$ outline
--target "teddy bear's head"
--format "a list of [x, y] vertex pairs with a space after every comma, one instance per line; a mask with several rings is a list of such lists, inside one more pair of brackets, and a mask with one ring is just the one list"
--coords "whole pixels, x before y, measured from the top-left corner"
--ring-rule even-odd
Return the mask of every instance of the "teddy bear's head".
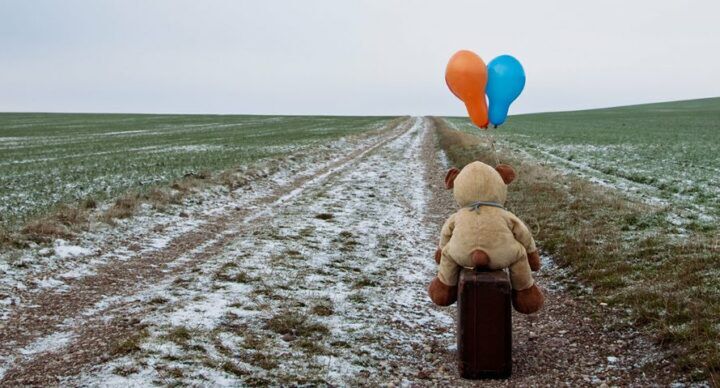
[[445, 179], [445, 184], [447, 189], [452, 189], [454, 197], [459, 206], [464, 207], [480, 201], [493, 202], [503, 205], [505, 203], [507, 194], [507, 184], [511, 183], [515, 178], [515, 173], [512, 167], [508, 165], [501, 164], [494, 168], [482, 162], [476, 161], [466, 165], [461, 171], [456, 168], [451, 168], [448, 172]]

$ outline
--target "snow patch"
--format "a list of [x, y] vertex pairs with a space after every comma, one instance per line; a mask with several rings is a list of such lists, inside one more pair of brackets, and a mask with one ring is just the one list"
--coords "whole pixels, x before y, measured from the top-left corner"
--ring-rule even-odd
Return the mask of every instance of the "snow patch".
[[54, 251], [56, 255], [62, 259], [72, 258], [80, 256], [88, 255], [93, 252], [86, 248], [74, 245], [70, 245], [64, 240], [60, 239], [55, 241]]
[[30, 356], [36, 354], [56, 351], [66, 346], [74, 337], [72, 332], [57, 332], [41, 338], [20, 350], [19, 353], [25, 356]]

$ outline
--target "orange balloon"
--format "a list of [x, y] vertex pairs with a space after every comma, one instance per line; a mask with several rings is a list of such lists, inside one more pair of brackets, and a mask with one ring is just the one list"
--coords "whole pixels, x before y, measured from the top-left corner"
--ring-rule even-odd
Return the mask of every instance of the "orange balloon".
[[446, 83], [453, 94], [464, 102], [472, 122], [477, 126], [481, 128], [487, 128], [488, 124], [488, 113], [485, 95], [487, 80], [487, 67], [483, 60], [476, 54], [467, 50], [461, 50], [453, 55], [447, 65], [445, 77]]

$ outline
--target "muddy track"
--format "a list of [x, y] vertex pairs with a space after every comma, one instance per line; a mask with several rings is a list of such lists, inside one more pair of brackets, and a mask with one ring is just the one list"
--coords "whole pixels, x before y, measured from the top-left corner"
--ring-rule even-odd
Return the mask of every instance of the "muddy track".
[[[316, 176], [324, 174], [328, 168], [341, 164], [343, 160], [348, 160], [348, 155], [344, 153], [341, 157], [332, 152], [316, 159], [321, 161], [320, 166], [311, 166], [296, 177], [291, 183], [285, 182], [278, 187], [274, 187], [270, 192], [266, 192], [245, 198], [248, 191], [258, 191], [258, 187], [246, 182], [256, 179], [270, 180], [276, 172], [284, 168], [287, 161], [303, 159], [307, 152], [317, 152], [311, 145], [310, 149], [304, 148], [277, 159], [269, 159], [264, 167], [257, 163], [246, 166], [244, 175], [246, 183], [240, 188], [225, 194], [224, 204], [215, 203], [218, 207], [213, 209], [212, 214], [202, 213], [192, 215], [192, 229], [197, 229], [196, 225], [219, 220], [217, 214], [236, 211], [239, 207], [235, 197], [242, 197], [240, 205], [245, 206], [271, 198], [285, 187], [302, 185], [306, 181]], [[127, 251], [145, 253], [152, 250], [152, 241], [164, 235], [170, 236], [173, 228], [182, 230], [184, 225], [178, 225], [177, 220], [154, 222], [152, 226], [135, 230], [125, 225], [117, 225], [112, 232], [95, 235], [90, 232], [85, 234], [93, 248], [94, 255], [85, 258], [86, 262], [106, 256], [112, 259]], [[343, 139], [348, 146], [354, 149], [353, 155], [360, 150], [371, 147], [375, 144], [373, 141], [389, 135], [386, 131], [399, 126], [397, 121], [403, 118], [399, 118], [387, 125], [393, 128], [384, 128], [347, 136]], [[61, 277], [70, 268], [77, 266], [73, 263], [49, 269], [45, 268], [37, 273], [31, 273], [23, 280], [30, 284], [37, 284], [48, 278]], [[13, 288], [12, 292], [17, 294], [15, 300], [22, 301], [35, 292], [31, 289], [25, 292]], [[331, 163], [322, 163], [329, 159]], [[328, 152], [327, 148], [319, 151]]]
[[[176, 237], [163, 249], [145, 254], [138, 254], [128, 260], [109, 263], [95, 270], [95, 274], [68, 283], [69, 288], [62, 293], [50, 292], [29, 292], [22, 295], [23, 306], [14, 310], [0, 328], [0, 359], [10, 360], [7, 364], [14, 364], [14, 353], [45, 337], [52, 338], [52, 334], [72, 332], [71, 337], [78, 339], [70, 343], [59, 352], [39, 353], [7, 369], [0, 385], [56, 383], [55, 377], [70, 374], [91, 361], [101, 361], [108, 358], [109, 351], [108, 347], [130, 331], [135, 330], [139, 319], [125, 318], [107, 323], [105, 318], [113, 308], [124, 307], [113, 305], [95, 308], [100, 300], [114, 297], [121, 301], [123, 295], [128, 295], [182, 273], [220, 252], [222, 248], [252, 227], [252, 223], [257, 223], [272, 215], [273, 210], [308, 187], [329, 178], [345, 169], [370, 152], [384, 145], [406, 132], [412, 121], [408, 119], [377, 136], [377, 140], [365, 148], [355, 149], [339, 160], [331, 164], [328, 169], [309, 176], [304, 176], [274, 190], [271, 194], [225, 214], [208, 219], [201, 227]], [[136, 241], [128, 240], [118, 245], [132, 246]]]
[[[0, 385], [206, 385], [331, 384], [340, 385], [415, 384], [433, 386], [475, 385], [458, 378], [455, 365], [454, 307], [441, 308], [431, 305], [424, 289], [436, 270], [432, 255], [440, 225], [457, 207], [442, 184], [447, 164], [437, 149], [431, 120], [417, 118], [405, 121], [364, 148], [353, 150], [322, 171], [296, 179], [241, 207], [209, 218], [201, 227], [176, 237], [163, 249], [99, 267], [95, 274], [72, 282], [67, 292], [29, 292], [0, 330], [0, 359], [6, 369]], [[564, 289], [559, 270], [545, 257], [545, 268], [535, 276], [547, 292], [547, 303], [541, 313], [528, 316], [514, 314], [514, 373], [510, 380], [483, 382], [489, 386], [663, 385], [682, 380], [652, 342], [636, 332], [611, 329], [612, 315], [576, 299]], [[144, 332], [143, 343], [119, 349], [116, 344]], [[592, 320], [586, 312], [599, 310], [599, 316]], [[276, 325], [284, 321], [294, 322], [291, 328]], [[178, 328], [186, 330], [178, 339]]]

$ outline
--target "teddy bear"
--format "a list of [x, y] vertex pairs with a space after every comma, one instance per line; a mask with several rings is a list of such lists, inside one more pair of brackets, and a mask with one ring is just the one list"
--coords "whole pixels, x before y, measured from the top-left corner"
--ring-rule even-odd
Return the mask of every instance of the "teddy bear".
[[544, 303], [543, 293], [534, 281], [531, 272], [539, 270], [540, 266], [539, 253], [531, 233], [525, 224], [516, 216], [504, 208], [507, 195], [507, 187], [515, 178], [516, 174], [511, 166], [502, 164], [494, 168], [482, 162], [476, 161], [467, 165], [461, 170], [451, 167], [445, 178], [446, 189], [452, 189], [454, 198], [461, 209], [449, 217], [442, 228], [439, 246], [435, 255], [435, 259], [439, 266], [437, 276], [433, 279], [428, 288], [429, 297], [436, 305], [445, 306], [453, 304], [457, 298], [457, 284], [461, 267], [494, 270], [508, 268], [512, 287], [512, 305], [519, 313], [529, 314], [538, 311]]

